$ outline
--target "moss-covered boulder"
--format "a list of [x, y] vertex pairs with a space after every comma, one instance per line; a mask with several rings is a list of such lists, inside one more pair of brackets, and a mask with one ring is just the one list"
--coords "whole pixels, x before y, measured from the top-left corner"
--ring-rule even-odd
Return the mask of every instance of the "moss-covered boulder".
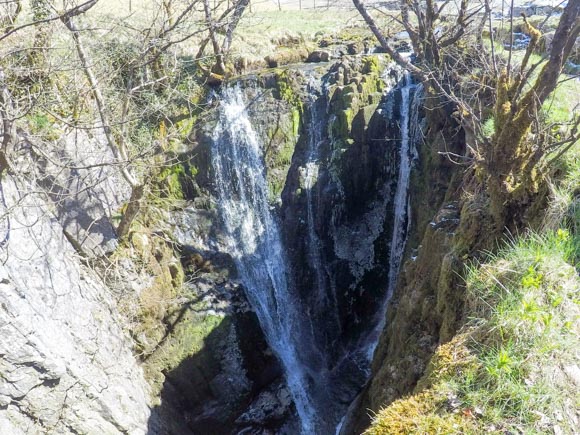
[[[381, 73], [386, 61], [384, 57], [372, 56], [365, 56], [360, 60], [351, 59], [336, 65], [331, 69], [333, 89], [330, 90], [330, 111], [336, 115], [336, 119], [329, 125], [335, 137], [344, 140], [349, 138], [360, 142], [364, 142], [364, 132], [382, 97], [382, 91], [385, 87], [385, 83], [381, 76]], [[353, 123], [356, 130], [353, 134]]]

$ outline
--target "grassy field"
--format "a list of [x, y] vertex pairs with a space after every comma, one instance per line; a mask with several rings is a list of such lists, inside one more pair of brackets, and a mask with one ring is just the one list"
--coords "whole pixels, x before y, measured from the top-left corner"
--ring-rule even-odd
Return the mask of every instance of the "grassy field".
[[[240, 23], [232, 45], [232, 54], [241, 55], [252, 60], [261, 59], [276, 50], [276, 41], [285, 36], [298, 36], [305, 41], [313, 40], [316, 34], [332, 34], [350, 26], [363, 25], [350, 1], [316, 2], [312, 0], [302, 2], [302, 11], [298, 1], [282, 1], [279, 9], [277, 1], [265, 1], [261, 0], [251, 3], [251, 8], [246, 11]], [[159, 0], [101, 0], [87, 15], [87, 19], [94, 23], [106, 33], [108, 29], [115, 28], [115, 32], [124, 33], [146, 28], [158, 18], [161, 10]], [[199, 46], [201, 35], [180, 44], [180, 51], [185, 55], [195, 55]], [[200, 26], [194, 20], [188, 23], [189, 29], [194, 30]], [[202, 14], [199, 10], [198, 18], [202, 20]], [[316, 4], [316, 9], [312, 8]]]

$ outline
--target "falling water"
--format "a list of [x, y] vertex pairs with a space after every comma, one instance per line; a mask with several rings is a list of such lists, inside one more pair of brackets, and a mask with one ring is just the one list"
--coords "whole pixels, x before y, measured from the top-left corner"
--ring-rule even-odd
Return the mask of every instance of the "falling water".
[[277, 223], [272, 215], [268, 201], [268, 192], [263, 159], [259, 141], [249, 119], [241, 90], [237, 88], [224, 89], [220, 99], [221, 104], [219, 121], [213, 133], [212, 158], [220, 213], [229, 237], [227, 242], [229, 251], [234, 258], [249, 301], [255, 311], [268, 342], [282, 363], [288, 386], [293, 398], [301, 423], [303, 433], [315, 433], [316, 427], [314, 408], [309, 395], [309, 379], [307, 369], [302, 360], [304, 348], [310, 340], [301, 332], [303, 322], [288, 279], [288, 270]]
[[321, 109], [316, 104], [320, 105], [320, 99], [314, 91], [315, 84], [313, 84], [312, 79], [309, 88], [309, 95], [311, 99], [309, 103], [310, 119], [308, 125], [308, 147], [304, 178], [304, 185], [306, 193], [306, 200], [308, 236], [308, 255], [310, 265], [315, 275], [315, 287], [316, 294], [320, 297], [326, 294], [325, 289], [325, 282], [324, 269], [322, 264], [321, 253], [322, 246], [315, 229], [314, 203], [314, 194], [313, 190], [319, 174], [319, 164], [318, 160], [319, 148], [323, 138], [323, 133], [326, 120], [324, 116], [321, 116]]
[[398, 88], [401, 98], [398, 118], [400, 129], [399, 171], [393, 205], [393, 227], [386, 294], [376, 316], [372, 330], [363, 342], [348, 349], [333, 350], [333, 343], [340, 335], [336, 296], [332, 291], [323, 256], [322, 243], [317, 232], [316, 184], [319, 176], [320, 148], [328, 138], [323, 134], [327, 124], [325, 92], [310, 90], [313, 95], [309, 108], [310, 118], [307, 127], [308, 140], [302, 175], [306, 199], [305, 212], [308, 265], [312, 272], [312, 291], [308, 293], [308, 301], [302, 300], [293, 285], [277, 222], [269, 204], [265, 169], [260, 142], [247, 113], [243, 93], [236, 87], [224, 89], [220, 97], [219, 120], [213, 133], [212, 160], [219, 211], [227, 234], [227, 249], [234, 259], [249, 301], [255, 311], [268, 343], [281, 362], [300, 420], [302, 433], [313, 434], [329, 433], [336, 427], [348, 403], [344, 401], [363, 383], [367, 367], [385, 323], [384, 317], [387, 302], [393, 292], [405, 247], [409, 223], [408, 194], [412, 162], [416, 154], [414, 145], [419, 131], [418, 109], [420, 102], [421, 86], [413, 84], [410, 77], [405, 76], [404, 84]]
[[420, 133], [419, 108], [422, 101], [423, 88], [421, 84], [415, 84], [408, 72], [404, 72], [403, 85], [400, 89], [401, 101], [399, 108], [400, 113], [399, 120], [400, 141], [399, 156], [399, 169], [393, 205], [393, 224], [389, 260], [389, 268], [386, 294], [382, 302], [382, 306], [378, 313], [378, 321], [371, 336], [372, 340], [368, 349], [368, 355], [371, 359], [378, 342], [378, 338], [386, 323], [385, 311], [396, 285], [402, 258], [404, 253], [410, 224], [410, 210], [409, 192], [410, 176], [413, 162], [417, 157], [416, 144]]
[[394, 219], [389, 260], [389, 273], [386, 299], [389, 300], [393, 293], [397, 280], [402, 257], [405, 249], [410, 222], [409, 215], [409, 185], [412, 162], [417, 156], [415, 145], [420, 131], [419, 116], [419, 108], [423, 89], [421, 84], [414, 85], [409, 73], [405, 73], [404, 78], [405, 82], [401, 90], [401, 99], [400, 132], [401, 136], [399, 173], [393, 207], [394, 211]]

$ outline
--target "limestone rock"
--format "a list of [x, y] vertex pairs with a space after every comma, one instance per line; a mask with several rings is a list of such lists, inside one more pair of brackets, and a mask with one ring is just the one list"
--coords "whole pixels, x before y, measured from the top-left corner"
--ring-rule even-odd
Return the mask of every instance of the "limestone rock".
[[[149, 415], [148, 387], [132, 354], [130, 342], [122, 330], [111, 294], [95, 274], [81, 265], [75, 252], [63, 235], [63, 229], [39, 194], [23, 194], [33, 191], [32, 187], [7, 176], [2, 181], [3, 199], [0, 227], [2, 265], [0, 274], [0, 434], [73, 433], [102, 434], [144, 434]], [[9, 209], [9, 218], [4, 214]]]
[[300, 47], [293, 48], [287, 49], [282, 49], [272, 54], [265, 57], [265, 61], [269, 68], [275, 68], [281, 66], [304, 61], [308, 56], [307, 49]]
[[[75, 130], [62, 136], [58, 141], [39, 144], [27, 143], [30, 150], [30, 169], [36, 173], [39, 186], [45, 189], [54, 203], [57, 218], [71, 243], [85, 256], [99, 256], [113, 251], [117, 243], [115, 230], [112, 224], [112, 218], [129, 198], [130, 192], [129, 186], [121, 177], [115, 166], [106, 163], [115, 163], [115, 159], [102, 134], [96, 134], [93, 138], [81, 130]], [[31, 139], [24, 137], [26, 143]]]
[[285, 386], [279, 385], [261, 393], [250, 406], [248, 411], [238, 418], [237, 424], [252, 423], [261, 426], [267, 426], [268, 420], [273, 419], [281, 419], [290, 411], [292, 404], [292, 399], [289, 391]]
[[360, 41], [355, 41], [357, 42], [352, 42], [347, 45], [348, 50], [348, 54], [353, 55], [364, 53], [366, 49], [365, 44], [364, 42]]

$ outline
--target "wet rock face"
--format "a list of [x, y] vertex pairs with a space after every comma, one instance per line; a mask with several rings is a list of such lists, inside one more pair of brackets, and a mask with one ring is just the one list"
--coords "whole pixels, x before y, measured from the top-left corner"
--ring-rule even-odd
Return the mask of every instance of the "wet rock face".
[[[419, 159], [411, 181], [410, 191], [411, 201], [410, 205], [413, 225], [407, 244], [406, 262], [402, 265], [396, 289], [387, 311], [388, 323], [382, 334], [374, 356], [370, 379], [346, 418], [341, 434], [362, 433], [370, 424], [369, 409], [375, 411], [389, 403], [411, 392], [425, 369], [427, 362], [440, 342], [449, 339], [452, 335], [461, 303], [463, 283], [454, 269], [461, 261], [455, 249], [457, 245], [455, 234], [459, 232], [461, 205], [457, 200], [462, 194], [462, 182], [461, 171], [443, 154], [450, 152], [462, 155], [465, 151], [465, 138], [451, 117], [451, 106], [441, 105], [437, 100], [425, 99], [426, 128], [425, 139], [418, 146]], [[477, 215], [473, 218], [479, 222], [486, 220], [485, 216]]]
[[205, 345], [202, 351], [182, 361], [179, 366], [167, 373], [161, 394], [161, 404], [153, 409], [153, 417], [149, 422], [150, 433], [161, 434], [221, 433], [236, 433], [255, 426], [276, 428], [292, 414], [292, 405], [286, 400], [274, 400], [274, 395], [269, 401], [262, 398], [263, 392], [273, 389], [275, 384], [283, 389], [283, 380], [280, 366], [269, 351], [255, 317], [251, 312], [227, 314], [220, 323], [205, 340]]
[[330, 52], [323, 50], [316, 50], [312, 52], [311, 52], [308, 57], [306, 61], [311, 63], [328, 62], [330, 59]]
[[[285, 234], [286, 245], [290, 253], [297, 284], [302, 292], [305, 306], [313, 304], [316, 275], [309, 253], [308, 226], [308, 196], [305, 191], [303, 169], [307, 166], [310, 135], [309, 129], [323, 132], [317, 145], [317, 171], [311, 194], [313, 226], [321, 244], [323, 279], [328, 292], [333, 292], [336, 304], [332, 309], [337, 310], [342, 332], [327, 325], [327, 345], [330, 353], [341, 351], [365, 329], [363, 319], [373, 316], [386, 285], [389, 245], [392, 228], [391, 216], [398, 166], [397, 141], [387, 139], [396, 137], [397, 122], [389, 123], [381, 110], [392, 110], [392, 120], [397, 120], [398, 97], [395, 93], [384, 100], [392, 100], [378, 111], [383, 81], [378, 75], [378, 69], [371, 71], [370, 60], [353, 60], [333, 65], [326, 79], [329, 84], [328, 96], [307, 107], [306, 117], [286, 183], [281, 211]], [[318, 320], [322, 326], [325, 321], [322, 317]], [[315, 120], [319, 125], [308, 126]]]
[[[209, 151], [214, 122], [209, 115], [195, 133], [191, 164], [199, 170], [192, 190], [183, 194], [192, 207], [174, 213], [171, 234], [171, 248], [150, 254], [172, 262], [179, 251], [182, 267], [188, 275], [188, 295], [197, 297], [195, 310], [187, 310], [192, 301], [180, 299], [188, 328], [183, 336], [198, 340], [177, 366], [164, 363], [162, 352], [158, 375], [162, 375], [161, 402], [149, 409], [149, 388], [131, 352], [132, 344], [125, 336], [111, 291], [99, 278], [79, 262], [74, 249], [94, 258], [113, 249], [116, 241], [110, 218], [128, 193], [113, 187], [85, 193], [72, 170], [55, 177], [50, 162], [39, 157], [32, 164], [44, 189], [55, 194], [50, 206], [41, 196], [23, 197], [17, 191], [35, 190], [3, 179], [4, 208], [14, 207], [11, 220], [0, 223], [5, 239], [0, 245], [0, 329], [0, 433], [46, 432], [183, 434], [200, 433], [298, 433], [296, 413], [280, 368], [244, 295], [233, 260], [223, 247], [224, 236], [211, 194], [213, 187]], [[317, 342], [326, 355], [328, 392], [319, 399], [337, 402], [330, 422], [349, 404], [366, 377], [358, 364], [361, 355], [340, 359], [364, 332], [365, 319], [373, 313], [385, 287], [391, 223], [389, 219], [396, 171], [396, 144], [385, 140], [393, 128], [377, 110], [383, 91], [379, 65], [371, 57], [335, 64], [327, 74], [328, 92], [321, 90], [313, 105], [308, 84], [327, 72], [316, 71], [317, 65], [304, 66], [301, 71], [268, 73], [240, 84], [248, 94], [248, 109], [263, 147], [271, 205], [279, 218], [293, 277], [307, 311], [321, 297], [336, 313], [320, 310], [313, 314]], [[133, 234], [131, 249], [146, 251], [154, 236], [153, 231]], [[136, 294], [148, 285], [139, 281], [144, 276], [128, 272], [121, 277]], [[317, 237], [318, 260], [312, 261], [312, 239], [306, 239], [310, 224]], [[173, 264], [166, 281], [182, 282], [183, 270]], [[170, 340], [181, 313], [160, 320], [177, 319], [174, 323], [163, 325]], [[315, 159], [310, 154], [312, 133], [319, 128]], [[94, 164], [95, 155], [84, 156], [78, 166]], [[55, 199], [64, 191], [72, 201], [60, 203]], [[306, 171], [309, 162], [318, 165], [313, 177]], [[136, 266], [125, 257], [127, 272]], [[91, 173], [83, 173], [81, 178], [91, 181]], [[313, 291], [317, 288], [328, 293], [321, 296]], [[71, 151], [78, 145], [69, 137]]]
[[[303, 74], [299, 71], [279, 71], [274, 73], [269, 72], [262, 75], [251, 76], [241, 80], [234, 85], [240, 87], [246, 96], [248, 103], [247, 109], [250, 114], [255, 132], [260, 136], [260, 142], [264, 148], [264, 156], [268, 168], [267, 177], [270, 193], [270, 201], [275, 202], [279, 200], [291, 161], [301, 121], [301, 109], [300, 96], [294, 92], [300, 87], [299, 81], [304, 80]], [[199, 170], [196, 180], [205, 192], [214, 190], [213, 182], [215, 178], [212, 172], [211, 159], [211, 152], [212, 134], [217, 122], [217, 111], [213, 110], [197, 125], [193, 134], [195, 144], [193, 164]], [[214, 104], [218, 105], [220, 101], [215, 100]]]
[[160, 393], [160, 403], [154, 407], [148, 428], [152, 434], [237, 433], [260, 428], [280, 433], [280, 427], [295, 420], [293, 405], [289, 402], [280, 365], [268, 347], [256, 316], [251, 310], [239, 281], [233, 260], [223, 247], [225, 235], [210, 197], [204, 196], [204, 201], [192, 201], [186, 209], [174, 212], [171, 219], [172, 233], [180, 247], [182, 260], [191, 261], [186, 267], [191, 293], [197, 296], [200, 312], [183, 320], [195, 324], [192, 334], [204, 334], [203, 341], [191, 355], [187, 355], [177, 366], [164, 373], [164, 380]]
[[[341, 61], [322, 73], [308, 67], [297, 73], [279, 73], [240, 83], [248, 101], [247, 110], [263, 147], [267, 178], [276, 182], [270, 202], [277, 213], [291, 272], [291, 284], [301, 299], [300, 306], [307, 311], [313, 326], [312, 342], [323, 357], [312, 370], [324, 372], [323, 389], [314, 401], [331, 403], [324, 418], [336, 424], [366, 379], [366, 335], [387, 288], [393, 202], [398, 171], [398, 148], [400, 95], [395, 91], [383, 101], [384, 80], [380, 75], [384, 67], [376, 56]], [[255, 422], [268, 416], [271, 422], [279, 420], [281, 398], [271, 381], [256, 393], [236, 422], [246, 422], [254, 427], [272, 427], [270, 422], [260, 425]], [[195, 132], [197, 147], [194, 163], [199, 170], [197, 180], [206, 192], [214, 191], [210, 152], [214, 122], [210, 121]], [[215, 243], [221, 237], [215, 227], [206, 241]], [[289, 423], [289, 414], [285, 412], [282, 427]], [[288, 117], [295, 109], [298, 119]]]
[[120, 318], [110, 291], [94, 273], [80, 264], [78, 256], [63, 235], [63, 226], [51, 215], [50, 208], [42, 195], [22, 193], [33, 191], [32, 187], [5, 175], [2, 180], [2, 216], [10, 208], [10, 217], [2, 219], [0, 226], [2, 237], [0, 279], [0, 432], [5, 434], [60, 433], [145, 434], [148, 415], [148, 386], [131, 352], [131, 344], [121, 327]]
[[[238, 419], [248, 411], [261, 392], [283, 384], [279, 363], [269, 350], [254, 314], [250, 312], [230, 257], [212, 250], [211, 242], [220, 243], [219, 226], [209, 198], [198, 189], [182, 191], [192, 202], [191, 212], [176, 213], [171, 232], [164, 212], [154, 223], [155, 229], [140, 227], [131, 234], [131, 246], [119, 253], [120, 268], [112, 277], [98, 269], [107, 278], [106, 285], [97, 274], [80, 264], [79, 252], [90, 258], [91, 264], [102, 264], [98, 257], [116, 246], [116, 236], [109, 219], [127, 195], [115, 177], [87, 186], [98, 174], [55, 170], [53, 163], [32, 153], [26, 141], [19, 153], [18, 172], [35, 173], [39, 186], [31, 186], [9, 176], [2, 177], [2, 216], [9, 209], [11, 218], [0, 220], [2, 265], [0, 269], [0, 341], [0, 434], [34, 433], [154, 434], [228, 433], [255, 427], [259, 415], [250, 420]], [[157, 284], [151, 308], [161, 312], [168, 296], [182, 282], [184, 269], [188, 276], [187, 288], [171, 306], [181, 312], [164, 316], [159, 337], [149, 334], [139, 311], [145, 293]], [[50, 155], [56, 161], [61, 158], [80, 167], [109, 155], [99, 147], [83, 154], [89, 137], [65, 138], [64, 155]], [[293, 410], [281, 394], [278, 406], [260, 416], [260, 426], [276, 429], [292, 420]], [[156, 241], [160, 234], [175, 240], [173, 247]], [[140, 269], [150, 261], [156, 264], [153, 275]], [[137, 347], [144, 374], [131, 351]], [[47, 189], [48, 197], [28, 192]], [[130, 339], [124, 327], [139, 334]], [[120, 316], [118, 307], [127, 309]]]

